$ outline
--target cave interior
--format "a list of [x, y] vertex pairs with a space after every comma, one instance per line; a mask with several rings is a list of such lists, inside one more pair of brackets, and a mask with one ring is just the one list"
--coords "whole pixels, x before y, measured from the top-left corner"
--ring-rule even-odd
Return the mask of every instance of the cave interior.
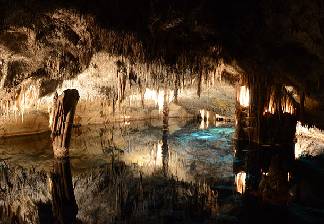
[[0, 0], [0, 223], [232, 223], [324, 223], [324, 73], [324, 0], [230, 0], [226, 1], [204, 0]]

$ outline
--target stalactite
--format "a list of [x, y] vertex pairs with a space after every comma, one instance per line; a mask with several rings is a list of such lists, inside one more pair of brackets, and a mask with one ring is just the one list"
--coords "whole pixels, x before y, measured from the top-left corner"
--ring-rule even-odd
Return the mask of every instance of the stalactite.
[[177, 72], [174, 84], [174, 100], [176, 104], [178, 100], [178, 90], [180, 83], [180, 76]]
[[0, 89], [1, 91], [4, 87], [5, 82], [8, 74], [8, 63], [3, 59], [1, 59], [0, 62], [0, 78], [1, 76], [0, 81]]
[[201, 94], [202, 80], [203, 77], [201, 76], [203, 76], [202, 71], [199, 71], [198, 76], [199, 74], [198, 79], [198, 81], [197, 94], [199, 98]]
[[182, 87], [184, 90], [185, 84], [185, 76], [183, 72], [182, 77]]
[[145, 91], [142, 85], [141, 80], [139, 77], [138, 82], [139, 87], [141, 98], [141, 103], [143, 110], [145, 106], [144, 101], [144, 97]]
[[113, 115], [115, 115], [116, 109], [116, 99], [114, 98], [112, 99], [113, 109]]
[[282, 85], [278, 85], [278, 84], [268, 89], [267, 97], [263, 114], [269, 113], [274, 114], [281, 114], [283, 113], [296, 114], [296, 103], [295, 103], [293, 98], [285, 89]]
[[15, 120], [17, 115], [21, 115], [21, 122], [24, 123], [24, 114], [32, 110], [37, 110], [39, 104], [38, 99], [39, 101], [39, 87], [40, 85], [38, 81], [32, 80], [26, 80], [21, 83], [18, 89], [11, 90], [10, 92], [6, 92], [6, 90], [0, 90], [0, 95], [2, 95], [0, 110], [0, 114], [4, 114], [6, 119], [8, 120], [12, 119], [12, 113]]

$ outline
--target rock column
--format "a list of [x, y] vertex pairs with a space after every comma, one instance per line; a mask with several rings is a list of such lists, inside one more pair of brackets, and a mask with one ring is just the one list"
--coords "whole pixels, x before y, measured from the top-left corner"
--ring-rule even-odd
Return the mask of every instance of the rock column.
[[68, 151], [70, 144], [73, 122], [76, 106], [78, 102], [79, 98], [79, 94], [77, 90], [73, 89], [68, 89], [63, 92], [60, 96], [55, 95], [54, 100], [53, 115], [51, 129], [52, 133], [51, 135], [53, 147], [54, 155], [57, 158], [62, 158], [68, 156]]
[[51, 128], [52, 132], [51, 136], [52, 140], [54, 156], [51, 190], [52, 196], [52, 206], [54, 221], [54, 223], [66, 224], [67, 223], [75, 223], [78, 210], [73, 189], [71, 169], [69, 155], [69, 149], [75, 111], [79, 98], [79, 94], [77, 90], [73, 89], [68, 89], [63, 92], [63, 94], [59, 96], [56, 94], [54, 98], [54, 104], [52, 122]]

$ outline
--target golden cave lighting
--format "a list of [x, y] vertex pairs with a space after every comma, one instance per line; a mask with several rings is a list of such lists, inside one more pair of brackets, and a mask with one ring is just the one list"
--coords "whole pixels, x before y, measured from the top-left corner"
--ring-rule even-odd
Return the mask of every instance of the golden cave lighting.
[[246, 107], [248, 107], [250, 102], [250, 96], [249, 89], [245, 86], [241, 86], [240, 88], [239, 95], [239, 99], [238, 99], [241, 106]]
[[201, 118], [200, 129], [207, 129], [209, 126], [209, 111], [208, 111], [204, 109], [200, 110], [199, 110]]
[[163, 90], [158, 91], [146, 88], [144, 96], [145, 101], [146, 100], [153, 100], [158, 107], [160, 114], [163, 110], [164, 100], [164, 95], [167, 94], [167, 96], [168, 102], [166, 103], [171, 103], [174, 97], [173, 98], [173, 93], [172, 91], [166, 92]]
[[243, 171], [240, 172], [235, 175], [235, 181], [237, 193], [238, 191], [241, 195], [242, 194], [245, 192], [246, 184], [246, 173]]
[[[295, 110], [292, 100], [287, 97], [283, 97], [281, 100], [280, 108], [283, 113], [295, 114]], [[273, 95], [270, 96], [268, 107], [264, 110], [263, 114], [269, 113], [274, 114], [276, 110], [276, 108], [278, 108]]]

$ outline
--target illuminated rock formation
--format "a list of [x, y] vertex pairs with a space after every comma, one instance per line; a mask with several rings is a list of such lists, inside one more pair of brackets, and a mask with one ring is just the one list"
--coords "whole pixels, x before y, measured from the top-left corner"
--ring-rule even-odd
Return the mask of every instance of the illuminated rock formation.
[[68, 150], [70, 145], [75, 109], [79, 99], [79, 94], [77, 90], [73, 89], [69, 89], [64, 91], [62, 95], [54, 97], [53, 112], [51, 127], [52, 132], [51, 136], [53, 144], [53, 148], [54, 156], [58, 158], [65, 157], [68, 155]]

